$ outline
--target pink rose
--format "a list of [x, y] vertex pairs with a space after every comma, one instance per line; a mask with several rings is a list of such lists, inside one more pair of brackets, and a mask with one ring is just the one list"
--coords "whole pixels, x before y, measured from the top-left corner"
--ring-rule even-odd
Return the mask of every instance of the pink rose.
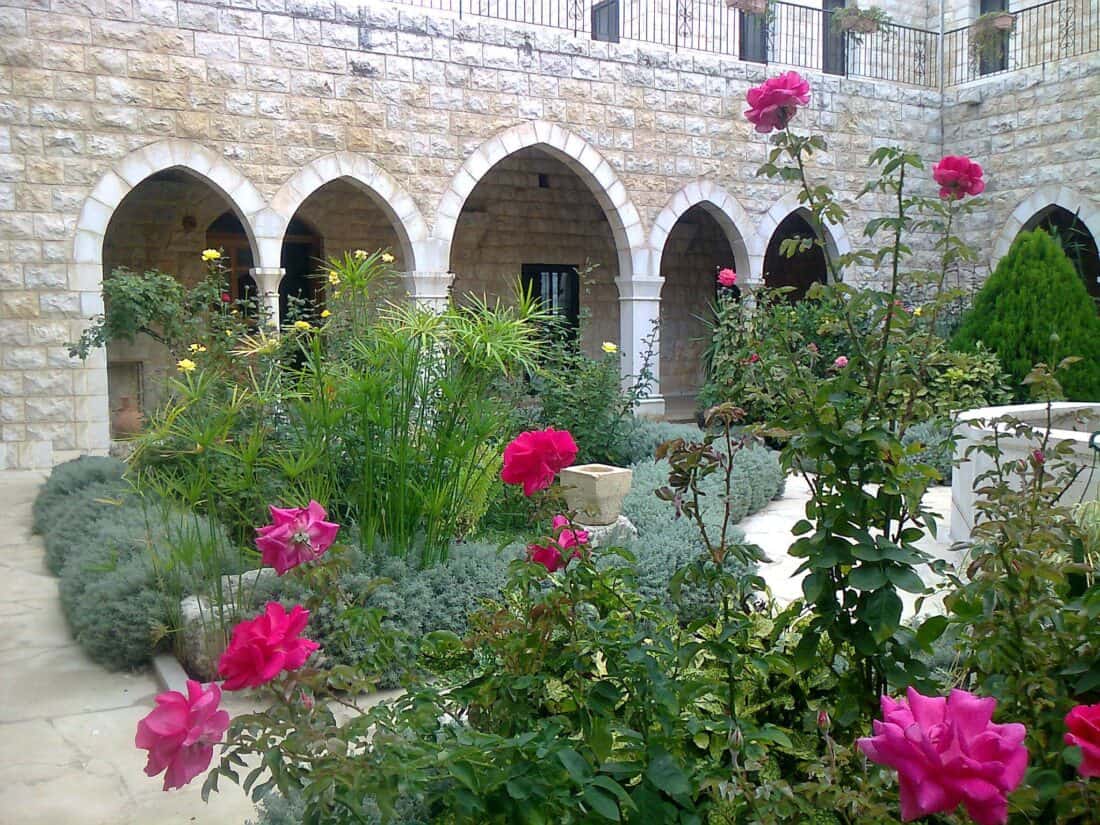
[[842, 355], [835, 358], [833, 366], [837, 369], [842, 369], [847, 367], [849, 363], [849, 359], [846, 356]]
[[220, 296], [222, 303], [228, 303], [232, 301], [232, 297], [230, 293], [223, 291]]
[[760, 133], [769, 133], [775, 129], [784, 129], [796, 113], [799, 106], [808, 105], [810, 97], [809, 83], [796, 72], [790, 71], [768, 79], [761, 85], [750, 89], [747, 94], [747, 101], [750, 107], [745, 113], [746, 118], [755, 125], [755, 130]]
[[[557, 540], [546, 546], [535, 544], [528, 545], [528, 560], [542, 565], [551, 573], [564, 568], [572, 558], [581, 558], [583, 546], [587, 545], [589, 538], [588, 532], [583, 530], [568, 529], [569, 519], [562, 515], [556, 515], [553, 520], [553, 527]], [[574, 551], [567, 555], [570, 549]]]
[[1007, 794], [1018, 786], [1027, 770], [1028, 753], [1023, 743], [1026, 731], [1022, 723], [995, 724], [990, 721], [997, 702], [991, 698], [982, 698], [962, 690], [952, 690], [948, 698], [923, 696], [910, 686], [907, 691], [908, 701], [881, 697], [883, 720], [873, 722], [874, 736], [858, 739], [858, 745], [872, 762], [894, 768], [898, 772], [902, 819], [908, 821], [935, 813], [952, 811], [961, 803], [977, 825], [1003, 825], [1007, 820]]
[[218, 709], [222, 690], [214, 683], [205, 688], [195, 680], [187, 680], [187, 697], [177, 691], [164, 692], [155, 697], [156, 707], [138, 723], [134, 745], [149, 752], [145, 772], [149, 776], [154, 776], [165, 770], [163, 789], [181, 788], [206, 769], [211, 762], [214, 745], [218, 743], [229, 725], [229, 713]]
[[302, 666], [319, 645], [315, 642], [299, 636], [309, 620], [309, 612], [297, 604], [288, 614], [279, 602], [268, 602], [263, 614], [254, 619], [239, 622], [233, 630], [230, 642], [219, 661], [218, 670], [225, 677], [224, 688], [230, 691], [262, 685], [272, 680], [283, 670], [294, 670]]
[[503, 456], [502, 480], [509, 484], [523, 484], [525, 496], [550, 486], [558, 472], [572, 463], [578, 452], [577, 445], [569, 432], [550, 427], [544, 430], [524, 432], [506, 446]]
[[819, 351], [819, 349], [815, 342], [810, 342], [807, 346], [807, 350], [816, 355]]
[[1032, 457], [1035, 463], [1040, 466], [1045, 463], [1045, 455], [1043, 451], [1039, 449], [1035, 449], [1032, 453]]
[[281, 509], [273, 506], [269, 508], [274, 524], [257, 529], [256, 545], [261, 552], [264, 566], [273, 566], [279, 576], [284, 575], [289, 569], [318, 558], [331, 546], [339, 529], [339, 525], [324, 521], [327, 514], [323, 507], [312, 499], [306, 508]]
[[932, 172], [934, 181], [940, 185], [940, 198], [945, 199], [953, 198], [957, 200], [967, 195], [978, 195], [985, 190], [982, 167], [965, 156], [945, 156], [933, 168]]
[[1077, 705], [1065, 716], [1065, 724], [1068, 730], [1064, 737], [1065, 744], [1079, 747], [1082, 752], [1082, 759], [1078, 767], [1078, 772], [1081, 777], [1090, 778], [1100, 777], [1100, 703], [1091, 705]]
[[735, 285], [737, 280], [737, 276], [733, 269], [727, 268], [722, 268], [717, 275], [717, 282], [723, 287], [731, 287]]

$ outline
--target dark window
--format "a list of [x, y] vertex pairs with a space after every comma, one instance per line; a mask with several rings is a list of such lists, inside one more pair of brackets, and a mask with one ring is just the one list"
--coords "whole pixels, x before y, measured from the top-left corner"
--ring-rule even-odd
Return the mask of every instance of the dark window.
[[827, 283], [827, 266], [823, 249], [816, 244], [790, 257], [781, 253], [780, 248], [784, 239], [813, 239], [816, 235], [806, 219], [796, 212], [789, 215], [779, 224], [767, 248], [764, 263], [764, 276], [765, 286], [771, 289], [783, 287], [794, 288], [786, 295], [789, 301], [801, 300], [814, 282]]
[[824, 0], [822, 17], [823, 23], [822, 39], [823, 69], [826, 73], [841, 75], [846, 74], [846, 35], [835, 26], [833, 19], [832, 11], [845, 8], [845, 0]]
[[758, 15], [739, 12], [739, 49], [740, 59], [751, 62], [768, 63], [768, 20], [766, 14]]
[[523, 264], [522, 269], [522, 285], [524, 290], [540, 300], [544, 309], [560, 317], [571, 331], [577, 329], [579, 318], [579, 281], [577, 267], [570, 265], [533, 264]]
[[[1004, 71], [1008, 68], [1009, 31], [1001, 32], [999, 48], [983, 51], [979, 56], [979, 74], [984, 75]], [[980, 0], [980, 14], [985, 14], [991, 12], [1007, 10], [1007, 0]]]
[[592, 29], [592, 40], [607, 42], [619, 42], [620, 38], [619, 0], [604, 0], [593, 4], [591, 14]]
[[206, 237], [207, 248], [221, 249], [224, 253], [230, 292], [234, 299], [249, 299], [257, 297], [257, 286], [249, 270], [254, 266], [251, 247], [243, 226], [237, 216], [231, 211], [226, 211], [208, 226]]
[[310, 226], [300, 219], [295, 218], [288, 224], [281, 252], [281, 266], [286, 270], [279, 287], [280, 299], [280, 319], [285, 322], [288, 318], [291, 305], [291, 298], [316, 304], [323, 302], [323, 288], [319, 278], [314, 276], [319, 267], [318, 259], [321, 255], [321, 238]]

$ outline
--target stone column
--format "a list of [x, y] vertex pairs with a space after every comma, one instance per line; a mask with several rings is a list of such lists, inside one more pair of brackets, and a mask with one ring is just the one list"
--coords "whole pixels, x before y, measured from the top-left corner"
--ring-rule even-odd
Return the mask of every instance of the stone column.
[[279, 286], [285, 274], [285, 269], [281, 267], [255, 267], [248, 270], [256, 282], [269, 322], [275, 329], [279, 328], [281, 322], [279, 308]]
[[645, 362], [648, 338], [653, 337], [652, 350], [649, 361], [649, 367], [653, 377], [649, 389], [649, 396], [639, 404], [636, 410], [636, 414], [656, 417], [664, 414], [664, 400], [660, 393], [660, 335], [653, 335], [656, 328], [659, 333], [660, 311], [660, 292], [664, 282], [664, 278], [648, 276], [631, 279], [616, 279], [620, 304], [620, 345], [623, 353], [622, 366], [623, 386], [628, 387], [634, 384]]
[[437, 312], [443, 311], [448, 305], [450, 298], [450, 291], [455, 277], [453, 272], [417, 271], [410, 271], [405, 273], [403, 278], [408, 296], [414, 303]]

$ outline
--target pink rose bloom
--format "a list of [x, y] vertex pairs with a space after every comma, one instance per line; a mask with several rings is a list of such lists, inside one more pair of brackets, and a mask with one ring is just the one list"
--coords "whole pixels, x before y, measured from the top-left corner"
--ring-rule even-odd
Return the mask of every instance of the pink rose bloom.
[[154, 776], [165, 770], [163, 790], [182, 787], [205, 770], [211, 762], [214, 745], [218, 743], [228, 727], [230, 719], [226, 711], [218, 709], [221, 696], [221, 689], [214, 683], [205, 688], [195, 680], [187, 680], [187, 697], [177, 691], [164, 692], [155, 697], [156, 707], [138, 723], [135, 746], [149, 751], [145, 774]]
[[319, 558], [332, 544], [339, 529], [339, 525], [324, 521], [327, 514], [323, 507], [312, 499], [306, 508], [281, 509], [273, 506], [269, 508], [274, 523], [257, 530], [256, 545], [261, 552], [263, 565], [273, 567], [280, 576], [296, 566]]
[[1083, 755], [1077, 770], [1081, 777], [1090, 778], [1100, 777], [1100, 703], [1087, 706], [1082, 704], [1075, 707], [1064, 718], [1068, 731], [1064, 736], [1064, 742], [1068, 745], [1080, 747]]
[[1036, 464], [1041, 465], [1045, 464], [1045, 455], [1043, 451], [1039, 449], [1035, 449], [1032, 453], [1032, 457]]
[[731, 287], [736, 284], [737, 276], [733, 269], [727, 268], [722, 268], [717, 275], [717, 282], [723, 287]]
[[819, 349], [815, 342], [810, 342], [807, 346], [808, 351], [812, 353], [817, 354], [819, 351]]
[[[546, 546], [534, 544], [528, 545], [528, 560], [542, 565], [551, 573], [563, 568], [574, 558], [581, 558], [583, 546], [587, 545], [589, 538], [588, 531], [568, 529], [569, 521], [564, 515], [556, 515], [553, 520], [553, 528], [557, 536], [556, 541]], [[570, 549], [574, 551], [570, 554], [566, 554]]]
[[761, 358], [756, 352], [750, 354], [749, 358], [747, 359], [749, 364], [760, 362]]
[[502, 480], [509, 484], [523, 484], [525, 496], [531, 496], [534, 492], [549, 487], [558, 472], [572, 463], [578, 452], [577, 445], [569, 432], [550, 427], [544, 430], [524, 432], [506, 446], [503, 456]]
[[768, 79], [761, 85], [750, 89], [747, 94], [747, 101], [750, 107], [745, 113], [746, 118], [755, 125], [755, 130], [760, 133], [769, 133], [774, 130], [785, 128], [796, 113], [799, 106], [808, 105], [810, 97], [809, 83], [796, 72], [790, 71]]
[[268, 602], [263, 614], [254, 619], [239, 622], [233, 630], [230, 642], [219, 661], [218, 670], [225, 678], [224, 687], [228, 690], [238, 690], [248, 687], [255, 687], [269, 682], [284, 670], [294, 670], [302, 666], [313, 652], [319, 648], [318, 643], [299, 636], [309, 620], [309, 612], [297, 604], [288, 614], [279, 602]]
[[965, 156], [945, 156], [932, 169], [933, 178], [940, 187], [940, 198], [945, 199], [953, 198], [957, 200], [967, 195], [978, 195], [985, 190], [982, 167]]
[[836, 358], [833, 366], [837, 369], [842, 369], [847, 367], [849, 363], [849, 360], [846, 356], [842, 355]]
[[997, 702], [991, 698], [982, 698], [962, 690], [952, 690], [948, 698], [923, 696], [910, 686], [907, 691], [908, 701], [881, 697], [883, 720], [873, 722], [874, 736], [858, 739], [858, 745], [872, 762], [894, 768], [898, 772], [902, 819], [908, 821], [936, 813], [953, 811], [961, 803], [977, 825], [1003, 825], [1007, 820], [1007, 794], [1018, 786], [1027, 770], [1028, 753], [1024, 745], [1025, 727], [1021, 724], [995, 724], [990, 721]]

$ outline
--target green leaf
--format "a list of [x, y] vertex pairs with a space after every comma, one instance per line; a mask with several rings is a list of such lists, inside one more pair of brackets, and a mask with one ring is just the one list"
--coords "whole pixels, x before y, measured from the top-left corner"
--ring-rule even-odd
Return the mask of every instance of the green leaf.
[[888, 566], [886, 569], [886, 575], [890, 582], [900, 589], [907, 592], [915, 594], [923, 593], [927, 588], [925, 584], [913, 570], [905, 567]]
[[865, 563], [850, 572], [848, 579], [851, 586], [857, 590], [866, 591], [877, 590], [887, 583], [887, 574], [880, 565]]
[[923, 622], [917, 633], [917, 641], [920, 646], [927, 651], [931, 652], [931, 645], [936, 640], [944, 633], [949, 624], [947, 617], [938, 615], [930, 617]]
[[582, 796], [591, 809], [605, 819], [616, 822], [620, 821], [620, 811], [615, 799], [607, 793], [594, 785], [589, 785], [584, 788]]
[[558, 758], [575, 783], [579, 785], [583, 785], [588, 781], [591, 776], [591, 770], [588, 764], [580, 754], [572, 749], [563, 749], [556, 754]]
[[857, 610], [857, 614], [871, 629], [877, 642], [881, 643], [893, 635], [899, 627], [902, 608], [902, 602], [893, 588], [883, 588], [872, 593], [865, 603]]
[[653, 757], [646, 771], [646, 777], [659, 789], [671, 796], [688, 796], [690, 792], [690, 786], [687, 776], [669, 753], [660, 749], [651, 750]]
[[796, 665], [800, 671], [808, 671], [815, 663], [817, 658], [817, 654], [820, 638], [819, 632], [815, 630], [807, 630], [802, 636], [794, 652], [794, 660]]

